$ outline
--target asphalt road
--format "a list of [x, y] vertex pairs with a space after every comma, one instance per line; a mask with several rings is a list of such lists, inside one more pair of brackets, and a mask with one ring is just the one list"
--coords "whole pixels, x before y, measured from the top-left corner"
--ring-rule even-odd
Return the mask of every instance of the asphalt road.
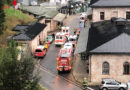
[[[55, 47], [54, 43], [52, 43], [49, 48], [46, 55], [43, 59], [41, 59], [39, 63], [40, 63], [41, 71], [40, 70], [40, 75], [42, 75], [41, 81], [40, 79], [41, 84], [50, 90], [81, 90], [81, 89], [78, 85], [77, 87], [78, 83], [77, 85], [74, 78], [73, 79], [72, 71], [69, 73], [64, 72], [59, 75], [56, 68], [56, 58], [61, 47]], [[79, 19], [80, 18], [76, 16], [71, 22], [68, 22], [68, 26], [69, 26], [71, 30], [71, 34], [73, 34], [73, 28], [78, 27]]]
[[40, 76], [42, 76], [41, 80], [40, 81], [41, 84], [50, 90], [61, 90], [61, 88], [63, 88], [62, 90], [81, 90], [81, 88], [76, 85], [78, 84], [76, 84], [72, 74], [72, 72], [68, 73], [62, 73], [59, 75], [56, 68], [56, 58], [60, 49], [60, 47], [55, 47], [55, 46], [53, 43], [49, 48], [48, 52], [47, 50], [47, 55], [42, 59], [40, 61], [40, 65], [41, 69], [40, 72]]
[[38, 69], [40, 73], [39, 73], [41, 77], [40, 80], [40, 84], [44, 86], [46, 88], [48, 89], [46, 90], [81, 90], [81, 88], [76, 85], [72, 82], [68, 80], [63, 77], [58, 75], [51, 72], [45, 68], [41, 66], [37, 66]]
[[[40, 65], [39, 69], [40, 67], [40, 74], [41, 78], [40, 83], [44, 86], [50, 90], [83, 90], [80, 87], [79, 83], [78, 85], [74, 78], [72, 74], [72, 70], [70, 73], [66, 73], [64, 72], [59, 75], [56, 68], [56, 58], [61, 47], [55, 47], [54, 43], [52, 43], [49, 48], [46, 55], [42, 60], [41, 58], [39, 63]], [[78, 27], [79, 25], [79, 16], [75, 16], [72, 20], [72, 21], [67, 23], [67, 26], [69, 26], [71, 31], [71, 35], [73, 35], [73, 29]], [[98, 90], [98, 88], [96, 87], [91, 87], [95, 90]], [[72, 65], [72, 69], [73, 71], [73, 67]]]

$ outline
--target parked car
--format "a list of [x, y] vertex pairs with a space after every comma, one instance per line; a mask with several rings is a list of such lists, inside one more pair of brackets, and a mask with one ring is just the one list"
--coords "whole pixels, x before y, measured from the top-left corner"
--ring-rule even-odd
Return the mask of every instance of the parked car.
[[113, 79], [103, 79], [101, 83], [100, 88], [102, 90], [127, 90], [127, 85], [123, 83], [117, 81]]
[[42, 45], [38, 45], [40, 46], [36, 46], [38, 47], [36, 48], [34, 53], [34, 57], [44, 57], [46, 55], [46, 51], [47, 51], [45, 47]]
[[128, 84], [128, 89], [126, 90], [130, 90], [130, 81], [128, 81], [127, 86]]
[[52, 43], [54, 39], [52, 35], [48, 35], [46, 39], [46, 42], [48, 39], [49, 43]]

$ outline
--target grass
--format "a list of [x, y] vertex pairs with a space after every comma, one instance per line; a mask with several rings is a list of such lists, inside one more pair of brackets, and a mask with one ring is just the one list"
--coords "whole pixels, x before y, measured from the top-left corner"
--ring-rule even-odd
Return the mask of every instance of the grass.
[[11, 30], [17, 25], [20, 24], [27, 24], [31, 22], [35, 21], [37, 20], [32, 17], [26, 14], [25, 14], [18, 10], [16, 10], [13, 8], [8, 8], [10, 9], [6, 9], [4, 10], [5, 14], [6, 15], [4, 24], [6, 28], [7, 29], [3, 30], [3, 34], [0, 35], [0, 47], [2, 47], [6, 46], [6, 41], [7, 37], [13, 35], [17, 33]]

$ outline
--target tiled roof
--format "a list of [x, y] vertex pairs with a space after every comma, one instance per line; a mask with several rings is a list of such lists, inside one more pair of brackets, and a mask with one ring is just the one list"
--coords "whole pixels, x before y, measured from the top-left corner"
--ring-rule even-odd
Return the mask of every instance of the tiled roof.
[[91, 5], [91, 7], [130, 7], [130, 0], [100, 0]]
[[28, 25], [18, 25], [12, 29], [14, 30], [12, 31], [22, 31], [28, 28], [30, 26]]
[[81, 53], [86, 51], [87, 47], [86, 49], [88, 40], [89, 27], [86, 27], [88, 28], [83, 28], [85, 29], [81, 30], [79, 38], [77, 44], [76, 49], [74, 53], [75, 54]]
[[45, 16], [47, 18], [52, 18], [58, 14], [58, 11], [52, 8], [46, 8], [42, 6], [24, 6], [19, 8], [25, 11], [29, 12], [38, 16]]
[[22, 33], [18, 34], [14, 36], [13, 37], [14, 40], [23, 41], [31, 40], [31, 38], [29, 38], [25, 33]]
[[37, 23], [32, 26], [30, 26], [28, 30], [19, 34], [14, 36], [13, 39], [15, 40], [19, 40], [23, 41], [30, 40], [34, 39], [42, 30], [45, 30], [43, 29], [47, 26], [44, 24]]
[[28, 29], [25, 33], [28, 37], [32, 39], [38, 35], [42, 30], [45, 30], [43, 29], [47, 26], [44, 24], [36, 23], [35, 25], [31, 26], [32, 27]]
[[87, 52], [90, 53], [130, 53], [130, 22], [127, 21], [125, 24], [127, 25], [124, 25], [123, 22], [121, 26], [119, 23], [119, 25], [114, 22], [108, 21], [100, 21], [102, 22], [97, 22], [92, 24], [90, 30], [89, 29], [89, 34], [87, 46]]
[[130, 53], [130, 35], [126, 34], [127, 33], [123, 33], [113, 39], [107, 42], [93, 50], [90, 51], [91, 54], [91, 52], [94, 53]]

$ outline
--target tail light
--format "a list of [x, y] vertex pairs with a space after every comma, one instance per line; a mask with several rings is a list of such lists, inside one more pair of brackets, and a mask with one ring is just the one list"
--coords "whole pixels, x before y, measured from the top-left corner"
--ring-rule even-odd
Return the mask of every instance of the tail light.
[[71, 66], [69, 66], [69, 69], [71, 69]]
[[71, 58], [68, 58], [69, 61], [71, 61]]
[[59, 67], [57, 65], [57, 70], [59, 70]]
[[104, 85], [102, 84], [99, 86], [102, 87]]
[[56, 60], [59, 61], [59, 57], [57, 57]]

